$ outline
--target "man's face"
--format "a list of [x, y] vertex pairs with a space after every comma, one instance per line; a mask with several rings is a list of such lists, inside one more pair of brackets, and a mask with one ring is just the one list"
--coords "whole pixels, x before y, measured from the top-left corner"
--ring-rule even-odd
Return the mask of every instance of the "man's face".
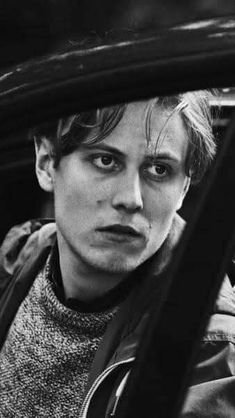
[[[128, 105], [123, 117], [113, 131], [101, 142], [91, 147], [84, 145], [69, 155], [62, 158], [59, 165], [53, 172], [53, 182], [55, 201], [55, 211], [60, 249], [76, 258], [77, 262], [99, 272], [124, 274], [130, 272], [157, 251], [168, 235], [175, 213], [181, 206], [189, 181], [185, 174], [184, 168], [188, 144], [188, 138], [180, 114], [172, 114], [165, 126], [167, 120], [172, 110], [156, 107], [152, 114], [151, 131], [151, 142], [147, 144], [145, 132], [145, 119], [148, 102], [139, 102]], [[165, 138], [156, 150], [156, 142], [160, 134]]]

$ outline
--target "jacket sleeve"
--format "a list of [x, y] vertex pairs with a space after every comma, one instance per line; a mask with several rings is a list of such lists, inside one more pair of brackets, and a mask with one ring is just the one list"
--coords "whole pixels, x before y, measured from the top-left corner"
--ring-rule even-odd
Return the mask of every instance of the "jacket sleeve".
[[235, 324], [234, 291], [232, 287], [225, 281], [216, 304], [216, 311], [211, 318], [205, 335], [198, 351], [197, 361], [192, 374], [191, 384], [188, 390], [180, 416], [182, 418], [235, 418]]

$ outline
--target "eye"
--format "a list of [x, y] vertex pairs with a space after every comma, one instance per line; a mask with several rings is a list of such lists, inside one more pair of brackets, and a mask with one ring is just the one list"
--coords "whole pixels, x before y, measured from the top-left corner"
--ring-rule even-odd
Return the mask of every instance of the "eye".
[[145, 169], [145, 171], [148, 176], [154, 180], [160, 180], [166, 177], [169, 173], [169, 169], [165, 164], [159, 163], [153, 163], [155, 164], [148, 165]]
[[95, 166], [101, 169], [109, 171], [108, 170], [116, 169], [118, 166], [118, 165], [116, 161], [112, 155], [106, 154], [101, 154], [103, 155], [99, 155], [93, 156], [92, 161]]

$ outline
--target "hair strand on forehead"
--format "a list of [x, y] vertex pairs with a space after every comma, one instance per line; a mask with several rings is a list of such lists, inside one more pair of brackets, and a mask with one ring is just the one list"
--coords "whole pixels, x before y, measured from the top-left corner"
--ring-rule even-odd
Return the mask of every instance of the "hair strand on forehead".
[[[183, 100], [183, 101], [178, 103], [175, 107], [170, 108], [170, 114], [168, 115], [166, 120], [161, 128], [155, 144], [155, 148], [154, 152], [156, 153], [158, 148], [160, 148], [165, 138], [167, 132], [166, 130], [169, 120], [172, 118], [174, 114], [179, 113], [186, 107], [189, 106], [187, 102]], [[145, 133], [147, 141], [147, 145], [151, 143], [151, 125], [152, 115], [154, 111], [154, 110], [158, 105], [165, 109], [165, 104], [164, 104], [160, 101], [160, 97], [155, 99], [150, 101], [150, 102], [147, 107], [145, 122]]]
[[[151, 142], [152, 121], [154, 116], [154, 111], [158, 106], [170, 112], [164, 125], [161, 129], [157, 139], [155, 150], [159, 147], [164, 139], [164, 134], [166, 131], [167, 124], [172, 116], [177, 113], [181, 116], [188, 135], [189, 143], [186, 160], [185, 171], [194, 183], [200, 180], [213, 159], [216, 151], [216, 145], [212, 130], [212, 118], [209, 103], [209, 99], [214, 96], [212, 92], [208, 91], [195, 91], [169, 96], [161, 96], [148, 100], [146, 105], [145, 126], [145, 132], [147, 143]], [[84, 143], [88, 146], [92, 146], [106, 138], [112, 132], [122, 119], [128, 104], [126, 103], [79, 113], [68, 117], [62, 118], [56, 123], [46, 124], [33, 131], [33, 137], [35, 137], [37, 142], [40, 142], [41, 138], [46, 137], [51, 143], [55, 167], [59, 165], [60, 160], [63, 156], [67, 155], [78, 149], [80, 145]]]

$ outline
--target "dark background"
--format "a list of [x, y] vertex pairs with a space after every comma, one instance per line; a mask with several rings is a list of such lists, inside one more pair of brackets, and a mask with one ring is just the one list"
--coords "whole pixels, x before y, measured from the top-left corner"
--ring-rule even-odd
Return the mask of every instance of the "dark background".
[[124, 29], [164, 28], [170, 25], [177, 24], [190, 20], [235, 14], [235, 0], [124, 0], [24, 0], [0, 0], [0, 63], [2, 67], [10, 65], [54, 50], [75, 39], [84, 39], [93, 34], [101, 36], [108, 31]]

